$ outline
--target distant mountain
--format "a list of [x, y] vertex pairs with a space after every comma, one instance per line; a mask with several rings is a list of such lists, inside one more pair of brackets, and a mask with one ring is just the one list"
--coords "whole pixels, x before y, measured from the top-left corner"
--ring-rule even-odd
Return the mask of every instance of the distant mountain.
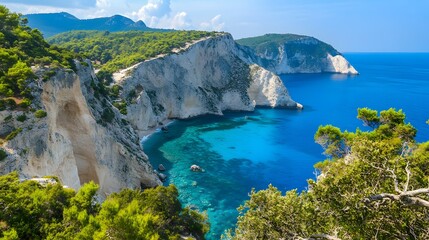
[[32, 14], [24, 15], [23, 17], [28, 19], [28, 25], [32, 28], [37, 28], [43, 33], [44, 37], [49, 37], [64, 32], [75, 30], [98, 30], [114, 32], [131, 30], [154, 31], [169, 31], [164, 29], [155, 29], [147, 27], [145, 23], [140, 20], [136, 22], [126, 17], [119, 15], [115, 15], [111, 17], [106, 17], [90, 19], [79, 19], [68, 13], [62, 12], [60, 13], [52, 13]]

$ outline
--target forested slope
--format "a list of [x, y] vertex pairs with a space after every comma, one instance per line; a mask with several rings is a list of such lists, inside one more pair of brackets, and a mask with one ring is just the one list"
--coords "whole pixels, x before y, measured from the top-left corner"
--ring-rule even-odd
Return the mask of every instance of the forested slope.
[[131, 66], [139, 62], [164, 54], [172, 53], [173, 49], [178, 49], [186, 46], [187, 43], [206, 37], [214, 36], [216, 33], [212, 32], [196, 31], [153, 32], [132, 31], [111, 33], [107, 31], [73, 31], [66, 33], [60, 34], [48, 39], [50, 43], [84, 55], [96, 63], [95, 66], [101, 68], [98, 76], [104, 79], [108, 78], [114, 72]]

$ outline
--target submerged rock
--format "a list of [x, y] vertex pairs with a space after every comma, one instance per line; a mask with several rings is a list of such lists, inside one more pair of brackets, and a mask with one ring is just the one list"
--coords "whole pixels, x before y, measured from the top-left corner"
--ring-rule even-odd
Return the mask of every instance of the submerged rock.
[[197, 172], [201, 172], [202, 170], [203, 169], [199, 166], [194, 164], [194, 166], [193, 164], [190, 168], [191, 171]]
[[162, 173], [157, 173], [158, 176], [161, 181], [163, 182], [167, 179], [167, 175], [166, 175]]
[[159, 164], [158, 169], [160, 171], [165, 171], [166, 170], [163, 164]]

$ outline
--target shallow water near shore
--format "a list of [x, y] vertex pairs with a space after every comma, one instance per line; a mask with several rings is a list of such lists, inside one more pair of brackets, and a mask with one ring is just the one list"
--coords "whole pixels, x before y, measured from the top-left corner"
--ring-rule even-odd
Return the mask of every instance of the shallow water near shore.
[[[224, 230], [234, 226], [238, 213], [236, 208], [246, 200], [252, 188], [257, 190], [264, 189], [271, 183], [284, 192], [291, 189], [306, 190], [306, 179], [314, 178], [313, 164], [324, 159], [322, 148], [314, 143], [313, 135], [320, 125], [331, 124], [339, 127], [343, 130], [353, 131], [358, 127], [365, 130], [361, 123], [356, 117], [358, 107], [368, 107], [379, 110], [387, 109], [391, 107], [403, 109], [407, 116], [406, 121], [411, 122], [418, 130], [417, 141], [429, 141], [429, 125], [424, 124], [429, 116], [429, 54], [346, 54], [345, 56], [361, 74], [357, 76], [351, 76], [335, 74], [305, 74], [283, 75], [282, 79], [286, 85], [293, 99], [304, 105], [304, 110], [271, 109], [261, 108], [251, 112], [228, 112], [223, 116], [204, 116], [192, 119], [176, 121], [170, 125], [168, 133], [156, 132], [143, 145], [144, 150], [155, 168], [161, 163], [166, 167], [168, 178], [165, 184], [175, 184], [179, 190], [181, 202], [185, 205], [190, 205], [202, 211], [207, 211], [212, 227], [207, 239], [218, 239]], [[205, 172], [193, 172], [188, 169], [194, 164], [201, 166]]]

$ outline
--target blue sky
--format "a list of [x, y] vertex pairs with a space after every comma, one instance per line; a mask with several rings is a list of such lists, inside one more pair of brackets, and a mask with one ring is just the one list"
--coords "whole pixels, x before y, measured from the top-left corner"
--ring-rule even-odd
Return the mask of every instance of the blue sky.
[[0, 0], [0, 4], [5, 5], [14, 11], [26, 13], [66, 11], [80, 18], [90, 18], [120, 14], [136, 20], [141, 19], [149, 26], [154, 27], [185, 29], [219, 30], [230, 32], [236, 39], [246, 37], [262, 35], [266, 33], [293, 33], [313, 36], [331, 44], [341, 52], [429, 52], [429, 0], [282, 0], [133, 0]]

